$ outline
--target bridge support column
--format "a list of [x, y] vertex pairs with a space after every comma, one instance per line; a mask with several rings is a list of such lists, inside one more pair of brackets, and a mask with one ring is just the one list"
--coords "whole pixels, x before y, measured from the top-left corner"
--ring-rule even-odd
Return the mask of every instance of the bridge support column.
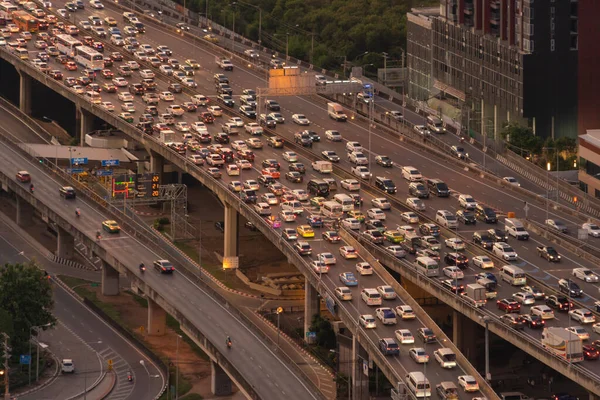
[[22, 112], [30, 116], [32, 109], [32, 78], [24, 72], [19, 71], [20, 79], [20, 88], [19, 107]]
[[148, 334], [155, 336], [163, 336], [166, 332], [166, 313], [163, 308], [151, 299], [148, 299]]
[[228, 396], [232, 394], [232, 381], [222, 368], [218, 364], [211, 360], [211, 392], [216, 396]]
[[[370, 398], [369, 393], [369, 379], [368, 375], [365, 375], [365, 362], [368, 363], [368, 355], [363, 351], [364, 355], [361, 355], [361, 347], [355, 334], [352, 338], [352, 399], [357, 400], [367, 400]], [[366, 368], [368, 374], [370, 369]]]
[[34, 210], [33, 206], [21, 197], [17, 196], [16, 199], [16, 223], [20, 226], [30, 226], [32, 222], [33, 218]]
[[237, 257], [238, 253], [238, 235], [239, 215], [236, 209], [232, 206], [227, 203], [224, 203], [224, 257]]
[[150, 152], [150, 172], [152, 173], [156, 173], [160, 174], [161, 180], [162, 183], [162, 176], [164, 169], [164, 158], [159, 154], [154, 152]]
[[102, 294], [106, 296], [114, 296], [119, 294], [119, 272], [114, 268], [110, 265], [104, 261], [102, 261], [102, 278], [101, 282], [102, 286]]
[[590, 392], [589, 393], [589, 400], [599, 400], [600, 398], [600, 397], [595, 394], [596, 393]]
[[453, 342], [458, 348], [473, 365], [476, 365], [477, 357], [480, 352], [478, 349], [478, 337], [483, 336], [478, 334], [480, 328], [478, 324], [463, 315], [459, 312], [453, 310]]
[[304, 336], [305, 340], [307, 339], [306, 334], [309, 331], [314, 315], [320, 313], [320, 298], [317, 289], [313, 287], [308, 279], [305, 279], [305, 293], [304, 316]]
[[[58, 227], [57, 245], [57, 249], [56, 253], [57, 257], [69, 260], [73, 258], [75, 246], [74, 245], [74, 236], [64, 229], [60, 227]], [[117, 287], [118, 290], [118, 284]]]
[[94, 115], [85, 110], [80, 107], [76, 107], [76, 130], [79, 134], [80, 142], [80, 146], [85, 146], [85, 136], [93, 130]]

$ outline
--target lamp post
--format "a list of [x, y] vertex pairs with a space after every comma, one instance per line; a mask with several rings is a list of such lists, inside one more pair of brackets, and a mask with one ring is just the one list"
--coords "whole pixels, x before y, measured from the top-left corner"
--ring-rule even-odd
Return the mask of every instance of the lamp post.
[[549, 215], [549, 172], [551, 168], [551, 163], [549, 162], [547, 162], [547, 187], [546, 206], [546, 220], [548, 219]]
[[262, 42], [262, 10], [259, 6], [241, 1], [238, 0], [237, 3], [248, 6], [256, 8], [259, 12], [259, 24], [258, 43], [261, 44]]
[[484, 322], [485, 326], [485, 377], [486, 381], [490, 382], [491, 380], [491, 376], [489, 368], [489, 327], [490, 317], [486, 316], [483, 316], [479, 318]]
[[[31, 354], [32, 352], [31, 347], [32, 335], [32, 331], [41, 328], [51, 326], [51, 323], [35, 326], [31, 326], [29, 330], [29, 366], [28, 370], [29, 380], [29, 386], [31, 383]], [[37, 350], [37, 358], [39, 361], [39, 345], [38, 343]]]
[[386, 86], [387, 80], [387, 65], [388, 53], [384, 52], [380, 53], [382, 54], [384, 60], [384, 64], [383, 81], [383, 85]]
[[279, 350], [279, 346], [280, 330], [280, 314], [284, 313], [283, 312], [283, 308], [282, 307], [278, 307], [276, 311], [277, 317], [277, 347]]
[[289, 32], [286, 32], [286, 60], [287, 62], [289, 51]]

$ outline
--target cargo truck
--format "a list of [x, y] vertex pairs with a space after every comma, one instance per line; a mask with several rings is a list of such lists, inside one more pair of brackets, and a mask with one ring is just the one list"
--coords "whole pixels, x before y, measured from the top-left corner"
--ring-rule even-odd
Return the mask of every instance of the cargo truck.
[[163, 143], [170, 143], [180, 141], [181, 137], [181, 135], [174, 132], [175, 131], [169, 130], [161, 130], [159, 134], [160, 141]]
[[476, 307], [481, 307], [485, 306], [486, 302], [487, 302], [486, 289], [483, 285], [477, 284], [468, 284], [464, 293], [463, 294], [464, 298], [468, 300]]
[[491, 280], [483, 277], [479, 277], [478, 279], [477, 277], [476, 283], [482, 286], [486, 289], [486, 298], [488, 299], [492, 299], [496, 298], [497, 294], [496, 289], [497, 284]]
[[340, 104], [331, 102], [327, 103], [328, 111], [328, 115], [333, 119], [343, 122], [347, 121], [347, 117], [343, 110], [343, 108]]
[[543, 329], [541, 341], [544, 348], [552, 352], [556, 355], [570, 362], [580, 362], [584, 359], [581, 339], [577, 335], [562, 328], [553, 327]]
[[313, 161], [312, 166], [313, 170], [317, 171], [323, 174], [327, 174], [332, 172], [333, 171], [332, 167], [332, 163], [328, 161]]

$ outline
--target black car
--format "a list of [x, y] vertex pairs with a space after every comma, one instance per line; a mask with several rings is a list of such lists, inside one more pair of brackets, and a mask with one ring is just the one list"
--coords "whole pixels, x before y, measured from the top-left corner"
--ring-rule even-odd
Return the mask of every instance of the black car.
[[484, 248], [487, 249], [491, 249], [493, 246], [494, 241], [492, 239], [487, 232], [483, 231], [478, 231], [473, 233], [473, 237], [472, 238], [473, 242], [480, 245]]
[[305, 241], [299, 241], [294, 244], [294, 247], [298, 253], [302, 256], [309, 255], [312, 253], [312, 249], [309, 243]]
[[491, 240], [495, 242], [503, 242], [507, 243], [508, 241], [508, 236], [506, 233], [499, 229], [490, 229], [486, 231]]
[[425, 343], [434, 343], [436, 340], [436, 336], [433, 331], [429, 328], [419, 328], [417, 331], [417, 336]]
[[216, 134], [215, 133], [214, 140], [217, 143], [224, 144], [228, 144], [230, 141], [229, 135], [225, 133], [221, 132], [220, 132]]
[[524, 319], [518, 314], [510, 313], [512, 314], [507, 314], [500, 316], [501, 321], [514, 329], [519, 330], [523, 330], [525, 326], [526, 323]]
[[381, 190], [385, 191], [389, 194], [395, 194], [397, 190], [396, 186], [392, 180], [388, 178], [382, 177], [376, 177], [375, 182], [375, 186]]
[[496, 212], [492, 209], [488, 207], [483, 207], [479, 205], [476, 208], [476, 212], [475, 212], [477, 219], [484, 221], [486, 223], [497, 223], [497, 217]]
[[256, 118], [256, 112], [252, 107], [244, 105], [241, 105], [239, 109], [240, 113], [247, 117], [247, 118], [254, 119]]
[[443, 287], [447, 289], [456, 294], [460, 294], [460, 293], [464, 292], [464, 286], [460, 284], [456, 280], [452, 279], [446, 279], [448, 280], [444, 280], [441, 282]]
[[289, 171], [292, 171], [297, 172], [301, 174], [305, 174], [306, 172], [306, 167], [301, 163], [293, 163], [289, 164]]
[[60, 195], [64, 197], [65, 199], [69, 199], [76, 198], [76, 193], [73, 187], [69, 186], [64, 186], [59, 189], [59, 191]]
[[274, 168], [279, 171], [280, 169], [280, 164], [277, 160], [273, 159], [266, 159], [262, 161], [262, 167], [265, 168]]
[[320, 142], [321, 140], [320, 136], [315, 132], [310, 130], [305, 130], [304, 133], [309, 134], [307, 135], [311, 138], [312, 142]]
[[402, 248], [408, 253], [413, 255], [416, 254], [416, 249], [412, 241], [405, 240], [397, 244]]
[[573, 309], [573, 304], [564, 296], [551, 295], [546, 298], [545, 303], [545, 304], [551, 308], [558, 309], [556, 310], [563, 311], [569, 311], [569, 308]]
[[240, 192], [240, 199], [246, 203], [256, 203], [257, 199], [256, 191], [248, 189], [245, 189]]
[[427, 236], [439, 237], [440, 235], [440, 230], [438, 226], [432, 223], [424, 223], [419, 226], [419, 230], [422, 235]]
[[429, 189], [429, 192], [439, 197], [448, 197], [450, 193], [450, 191], [447, 185], [442, 181], [438, 179], [427, 179], [427, 185]]
[[375, 158], [377, 164], [383, 167], [389, 168], [393, 166], [393, 162], [392, 161], [389, 157], [384, 155], [380, 155]]
[[[354, 205], [358, 207], [361, 207], [363, 204], [363, 199], [359, 194], [355, 193], [348, 193], [348, 196], [352, 198], [354, 201]], [[330, 186], [331, 188], [331, 185]]]
[[287, 180], [294, 183], [302, 183], [303, 181], [303, 175], [295, 171], [290, 171], [285, 174], [286, 181]]
[[578, 297], [582, 296], [583, 292], [581, 288], [578, 285], [578, 284], [574, 282], [569, 279], [560, 279], [558, 282], [559, 289], [561, 292], [571, 296], [572, 297]]
[[468, 257], [463, 254], [456, 252], [450, 252], [452, 253], [447, 253], [444, 258], [445, 263], [450, 266], [456, 266], [460, 268], [460, 269], [464, 269], [468, 268]]
[[309, 134], [305, 132], [298, 132], [294, 134], [294, 141], [304, 147], [312, 147], [313, 141]]
[[465, 225], [476, 224], [476, 220], [475, 215], [473, 212], [465, 210], [461, 210], [457, 211], [456, 216], [459, 222], [463, 222]]
[[539, 315], [523, 314], [522, 317], [529, 328], [535, 329], [542, 328], [545, 326], [545, 321]]

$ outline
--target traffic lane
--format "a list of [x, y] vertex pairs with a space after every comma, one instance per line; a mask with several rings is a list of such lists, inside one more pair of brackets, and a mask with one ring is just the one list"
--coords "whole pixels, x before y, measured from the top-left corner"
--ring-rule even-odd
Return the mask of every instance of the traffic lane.
[[[246, 327], [227, 309], [226, 305], [220, 304], [212, 298], [210, 294], [198, 287], [181, 275], [176, 273], [167, 282], [154, 274], [147, 274], [141, 278], [149, 281], [155, 289], [160, 287], [163, 294], [172, 304], [177, 304], [185, 317], [192, 321], [221, 321], [217, 323], [203, 324], [203, 331], [210, 340], [217, 345], [225, 339], [227, 332], [235, 332], [236, 341], [245, 349], [237, 352], [228, 352], [223, 342], [223, 349], [237, 369], [245, 376], [252, 377], [259, 395], [277, 399], [283, 395], [301, 399], [314, 397], [310, 389], [251, 331]], [[103, 216], [79, 199], [73, 202], [61, 200], [58, 195], [59, 184], [49, 177], [45, 177], [37, 165], [25, 160], [19, 155], [3, 146], [5, 156], [0, 162], [0, 168], [10, 176], [15, 165], [26, 166], [36, 183], [36, 196], [43, 196], [46, 202], [65, 218], [77, 226], [86, 225], [81, 228], [89, 235], [99, 229]], [[131, 241], [130, 245], [116, 243], [120, 238], [101, 240], [101, 245], [120, 249], [116, 256], [124, 265], [132, 265], [132, 270], [137, 271], [137, 266], [141, 261], [150, 265], [154, 259], [161, 258], [150, 249], [139, 244], [122, 232], [121, 241]], [[82, 217], [76, 222], [73, 215], [77, 204], [82, 210]], [[287, 388], [294, 386], [297, 390], [291, 394], [280, 388], [279, 383]], [[267, 377], [256, 368], [257, 363], [270, 372]], [[206, 305], [200, 310], [201, 305]]]

